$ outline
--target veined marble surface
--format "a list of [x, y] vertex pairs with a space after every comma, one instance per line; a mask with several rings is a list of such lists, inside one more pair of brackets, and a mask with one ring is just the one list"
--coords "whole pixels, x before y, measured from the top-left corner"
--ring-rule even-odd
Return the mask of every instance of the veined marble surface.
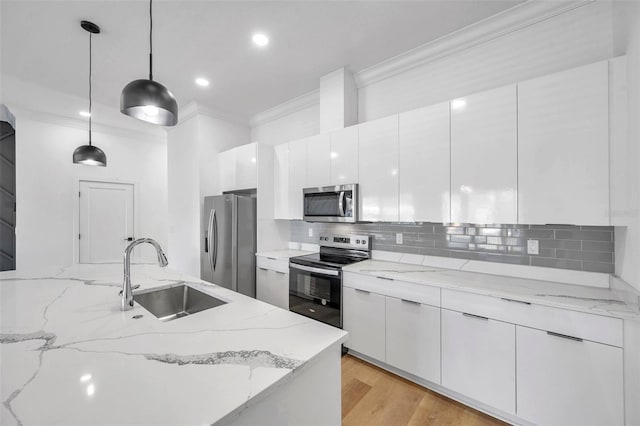
[[[511, 277], [424, 266], [420, 265], [374, 260], [369, 260], [345, 266], [343, 270], [426, 285], [430, 285], [489, 296], [510, 298], [537, 304], [626, 319], [640, 319], [640, 308], [637, 303], [631, 303], [632, 299], [623, 300], [618, 294], [610, 289], [575, 285], [546, 281]], [[389, 286], [393, 286], [393, 281], [389, 281]]]
[[132, 265], [132, 283], [141, 285], [141, 289], [174, 283], [184, 282], [229, 303], [169, 322], [162, 322], [136, 303], [133, 310], [122, 312], [118, 293], [122, 285], [122, 265], [76, 265], [46, 274], [22, 275], [13, 272], [0, 274], [0, 425], [60, 425], [129, 424], [168, 425], [210, 424], [229, 418], [285, 383], [298, 370], [313, 362], [314, 358], [328, 348], [345, 340], [348, 333], [216, 286], [151, 265]]

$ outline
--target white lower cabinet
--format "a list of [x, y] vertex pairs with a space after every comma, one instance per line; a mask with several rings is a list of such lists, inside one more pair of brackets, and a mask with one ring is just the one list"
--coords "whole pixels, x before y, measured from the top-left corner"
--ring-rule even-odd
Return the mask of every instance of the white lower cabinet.
[[258, 267], [256, 273], [256, 298], [262, 301], [287, 310], [289, 309], [289, 274], [284, 272], [266, 269], [267, 268]]
[[541, 425], [604, 425], [611, 426], [624, 424], [623, 393], [623, 352], [622, 348], [586, 341], [582, 341], [556, 335], [551, 335], [544, 331], [517, 326], [517, 413], [519, 417]]
[[343, 329], [349, 332], [349, 337], [345, 346], [358, 352], [384, 362], [385, 360], [385, 296], [367, 291], [347, 287], [343, 287]]
[[419, 377], [440, 384], [440, 309], [435, 307], [408, 300], [391, 297], [386, 297], [386, 360], [388, 364]]
[[442, 385], [452, 390], [510, 414], [516, 414], [515, 345], [515, 325], [446, 309], [441, 310], [442, 329]]

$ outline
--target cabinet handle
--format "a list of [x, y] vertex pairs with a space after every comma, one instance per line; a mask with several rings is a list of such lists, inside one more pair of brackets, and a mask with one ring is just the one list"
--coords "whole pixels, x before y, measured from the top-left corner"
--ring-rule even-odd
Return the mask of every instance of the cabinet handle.
[[506, 298], [501, 298], [501, 300], [509, 302], [520, 303], [520, 304], [531, 305], [531, 303], [529, 302], [517, 300]]
[[285, 275], [287, 273], [280, 271], [276, 271], [278, 270], [274, 271], [279, 274]]
[[354, 289], [358, 292], [364, 293], [366, 294], [370, 294], [370, 291], [363, 290], [361, 289], [356, 289], [358, 288]]
[[272, 260], [278, 260], [275, 258], [271, 257], [267, 257], [267, 259]]
[[581, 338], [571, 336], [558, 333], [549, 331], [546, 332], [546, 333], [551, 336], [567, 339], [579, 342], [583, 342], [583, 339]]
[[488, 318], [486, 317], [481, 316], [468, 313], [463, 313], [463, 315], [468, 317], [473, 318], [484, 320], [488, 320]]
[[260, 270], [268, 271], [268, 269], [267, 268], [259, 267]]
[[390, 278], [382, 276], [377, 276], [376, 278], [385, 280], [394, 281], [394, 279], [392, 278]]
[[420, 302], [418, 302], [410, 300], [405, 299], [401, 299], [401, 301], [407, 303], [411, 304], [420, 305]]

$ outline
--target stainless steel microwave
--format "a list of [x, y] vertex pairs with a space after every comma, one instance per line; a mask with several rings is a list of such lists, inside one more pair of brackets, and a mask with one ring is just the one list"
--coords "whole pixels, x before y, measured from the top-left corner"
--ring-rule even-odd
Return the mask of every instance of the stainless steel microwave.
[[307, 188], [303, 189], [303, 217], [305, 221], [312, 222], [337, 222], [356, 223], [358, 219], [358, 184], [348, 184], [332, 186]]

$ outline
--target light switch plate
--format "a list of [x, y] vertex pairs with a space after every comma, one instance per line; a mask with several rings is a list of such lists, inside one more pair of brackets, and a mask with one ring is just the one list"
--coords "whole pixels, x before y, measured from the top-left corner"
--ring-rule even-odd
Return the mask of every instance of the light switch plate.
[[313, 228], [308, 228], [308, 235], [309, 237], [313, 237]]
[[539, 253], [539, 241], [537, 240], [533, 240], [529, 239], [531, 240], [527, 240], [527, 253], [531, 255], [538, 255]]
[[401, 233], [396, 233], [396, 244], [403, 244], [403, 234]]

